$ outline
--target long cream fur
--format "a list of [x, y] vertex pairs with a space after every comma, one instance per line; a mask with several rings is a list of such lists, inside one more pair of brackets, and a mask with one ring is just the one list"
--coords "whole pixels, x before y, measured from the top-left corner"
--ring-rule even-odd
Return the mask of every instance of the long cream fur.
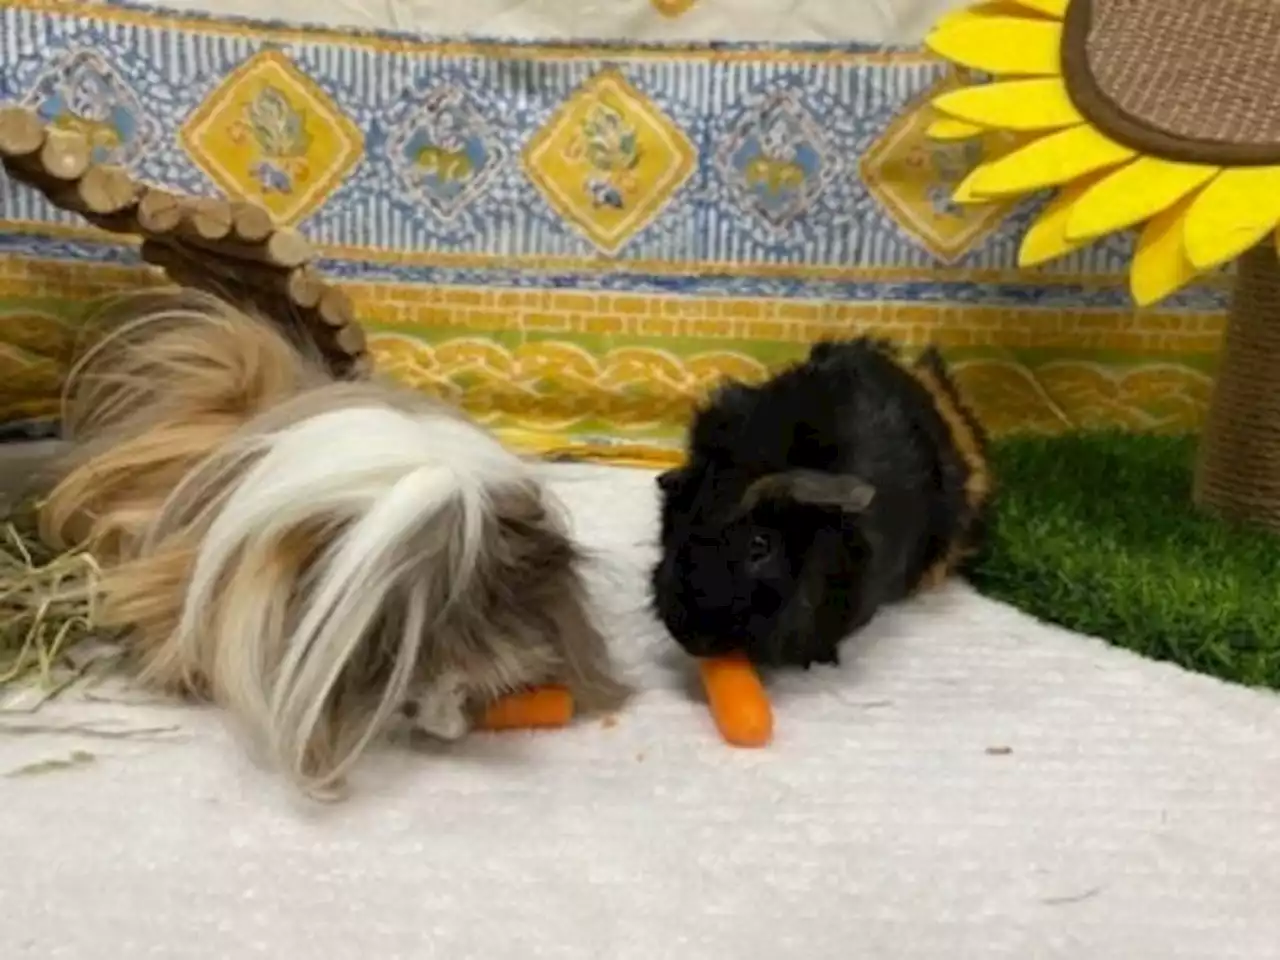
[[145, 678], [170, 688], [213, 698], [236, 715], [262, 752], [308, 790], [337, 783], [376, 735], [403, 716], [444, 737], [464, 733], [478, 704], [524, 684], [567, 682], [585, 707], [615, 705], [624, 695], [590, 615], [563, 521], [525, 463], [453, 409], [415, 393], [380, 383], [335, 383], [317, 359], [270, 324], [202, 294], [153, 293], [124, 299], [102, 321], [108, 333], [72, 371], [64, 406], [64, 426], [73, 450], [67, 469], [41, 509], [42, 533], [54, 545], [87, 544], [103, 566], [100, 601], [104, 626], [129, 627]]

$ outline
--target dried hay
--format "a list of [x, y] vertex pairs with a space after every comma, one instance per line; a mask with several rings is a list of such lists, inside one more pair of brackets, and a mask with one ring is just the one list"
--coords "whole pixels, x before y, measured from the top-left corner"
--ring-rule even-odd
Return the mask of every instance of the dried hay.
[[88, 552], [74, 551], [58, 554], [43, 544], [36, 533], [34, 505], [26, 503], [0, 522], [0, 691], [10, 685], [37, 680], [46, 686], [54, 683], [61, 667], [74, 666], [71, 655], [84, 642], [103, 638], [95, 631], [94, 588], [99, 569]]

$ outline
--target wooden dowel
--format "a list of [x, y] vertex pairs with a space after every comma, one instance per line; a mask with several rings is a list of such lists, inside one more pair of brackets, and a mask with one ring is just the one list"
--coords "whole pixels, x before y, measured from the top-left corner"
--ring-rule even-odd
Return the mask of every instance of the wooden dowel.
[[15, 106], [0, 108], [0, 157], [7, 160], [32, 156], [40, 151], [45, 141], [45, 127], [36, 113], [26, 108]]
[[290, 300], [299, 307], [305, 309], [313, 309], [318, 306], [328, 286], [312, 265], [308, 264], [295, 269], [288, 274], [287, 289]]
[[356, 323], [350, 323], [338, 330], [333, 342], [342, 352], [352, 356], [360, 355], [366, 348], [366, 337], [362, 327]]
[[55, 130], [48, 130], [43, 144], [38, 154], [40, 166], [47, 175], [56, 179], [67, 181], [77, 180], [86, 173], [92, 162], [92, 148], [89, 142], [84, 136], [74, 133]]
[[223, 198], [197, 198], [183, 203], [181, 220], [178, 230], [179, 234], [200, 241], [219, 241], [231, 235], [233, 224], [233, 216], [231, 204]]
[[352, 323], [355, 317], [354, 306], [350, 298], [341, 288], [329, 285], [324, 291], [318, 303], [317, 310], [320, 320], [326, 325], [333, 328], [342, 328]]
[[135, 204], [141, 191], [125, 170], [117, 166], [92, 165], [76, 183], [76, 191], [83, 206], [88, 213], [103, 216], [117, 214]]
[[182, 220], [183, 208], [178, 197], [160, 188], [148, 187], [143, 192], [138, 205], [138, 219], [141, 230], [146, 234], [163, 235], [173, 232]]
[[260, 243], [268, 238], [275, 228], [271, 215], [266, 209], [253, 202], [240, 200], [232, 204], [233, 227], [232, 232], [239, 241], [249, 244]]

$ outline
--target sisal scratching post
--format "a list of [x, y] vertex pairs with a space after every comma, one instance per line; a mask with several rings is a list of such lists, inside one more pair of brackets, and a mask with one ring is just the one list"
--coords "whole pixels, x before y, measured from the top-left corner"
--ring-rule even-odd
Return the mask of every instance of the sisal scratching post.
[[124, 169], [96, 163], [88, 141], [78, 134], [47, 128], [36, 114], [22, 107], [0, 107], [0, 160], [11, 177], [42, 192], [56, 206], [78, 214], [99, 229], [140, 238], [142, 260], [163, 270], [173, 283], [200, 289], [294, 327], [316, 343], [335, 375], [346, 378], [367, 377], [371, 366], [364, 332], [355, 317], [351, 299], [339, 288], [325, 281], [314, 267], [315, 251], [307, 240], [295, 230], [275, 226], [268, 211], [249, 201], [186, 197], [134, 181]]
[[1252, 521], [1280, 533], [1280, 263], [1274, 245], [1268, 243], [1254, 249], [1241, 258], [1214, 391], [1201, 440], [1194, 486], [1196, 504], [1226, 518]]

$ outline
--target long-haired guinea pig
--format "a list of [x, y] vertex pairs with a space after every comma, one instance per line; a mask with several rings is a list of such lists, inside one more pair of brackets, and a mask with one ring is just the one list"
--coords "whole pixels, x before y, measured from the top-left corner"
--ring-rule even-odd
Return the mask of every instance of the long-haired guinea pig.
[[734, 383], [721, 387], [691, 421], [685, 466], [660, 475], [662, 556], [651, 573], [655, 610], [676, 641], [690, 654], [701, 658], [742, 651], [759, 665], [837, 664], [839, 642], [869, 621], [880, 607], [944, 579], [978, 545], [992, 490], [985, 433], [959, 396], [939, 354], [931, 348], [908, 364], [887, 343], [865, 339], [816, 345], [805, 360], [757, 387]]
[[50, 543], [89, 547], [100, 564], [98, 626], [126, 628], [146, 679], [165, 687], [207, 697], [227, 708], [269, 760], [308, 790], [334, 786], [377, 734], [405, 723], [445, 738], [461, 736], [484, 703], [514, 689], [547, 682], [567, 684], [581, 709], [613, 707], [625, 694], [589, 608], [579, 557], [561, 510], [529, 465], [452, 407], [391, 383], [337, 383], [308, 346], [286, 339], [281, 326], [196, 293], [150, 293], [120, 300], [103, 322], [110, 331], [72, 371], [64, 416], [71, 457], [41, 512], [43, 534]]

